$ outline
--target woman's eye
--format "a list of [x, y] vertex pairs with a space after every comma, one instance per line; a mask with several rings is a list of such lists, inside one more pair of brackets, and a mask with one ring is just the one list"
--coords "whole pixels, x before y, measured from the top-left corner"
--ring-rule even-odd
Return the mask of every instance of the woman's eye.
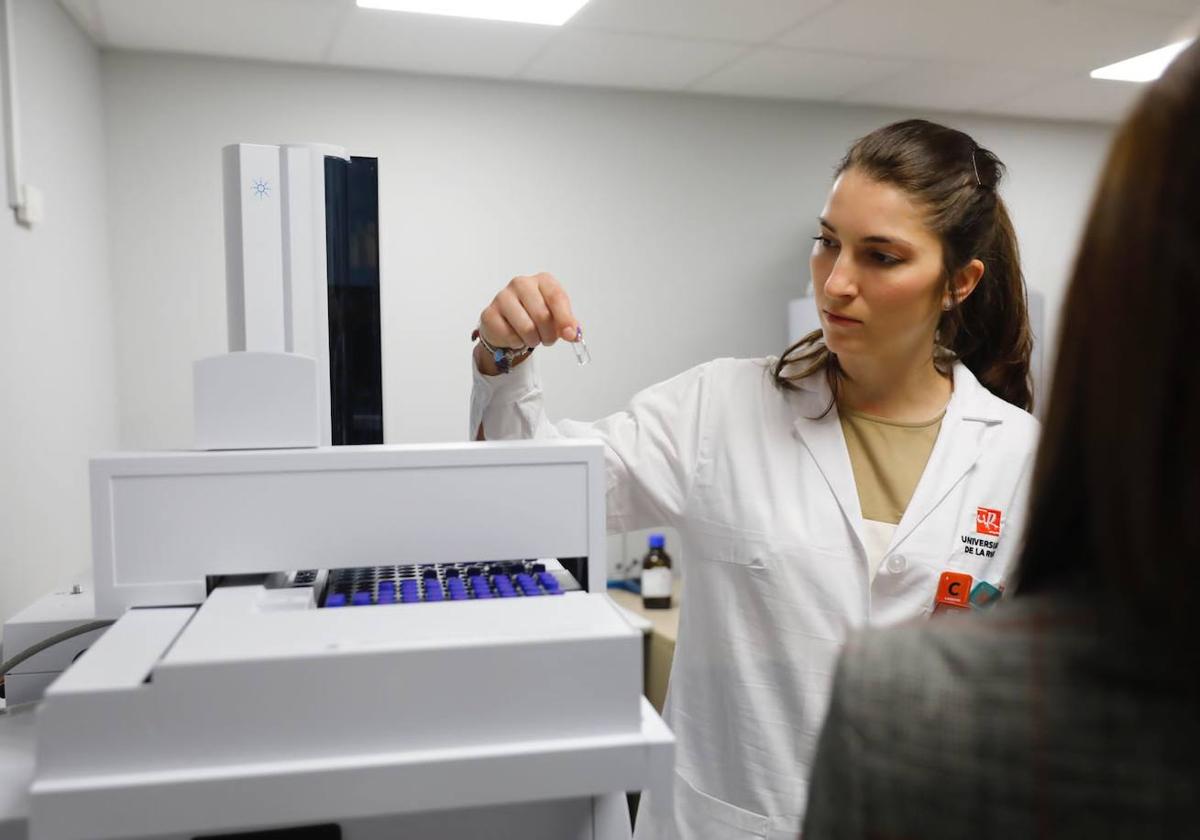
[[836, 243], [828, 237], [821, 235], [813, 236], [814, 241], [818, 242], [822, 248], [832, 248], [836, 247]]
[[902, 260], [892, 255], [881, 252], [871, 252], [871, 258], [881, 265], [888, 266], [898, 265]]

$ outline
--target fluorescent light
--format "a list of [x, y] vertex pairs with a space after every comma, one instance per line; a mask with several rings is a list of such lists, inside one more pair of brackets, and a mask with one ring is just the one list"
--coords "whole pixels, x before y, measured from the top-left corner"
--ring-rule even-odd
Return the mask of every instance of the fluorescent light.
[[357, 6], [365, 8], [428, 14], [560, 26], [571, 18], [589, 0], [357, 0]]
[[1171, 62], [1195, 40], [1188, 39], [1094, 70], [1090, 73], [1091, 78], [1138, 82], [1148, 82], [1157, 79]]

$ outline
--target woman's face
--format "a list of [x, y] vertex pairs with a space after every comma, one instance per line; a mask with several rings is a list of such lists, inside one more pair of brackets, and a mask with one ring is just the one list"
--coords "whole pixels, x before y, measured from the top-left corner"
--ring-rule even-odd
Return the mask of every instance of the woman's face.
[[822, 211], [810, 261], [814, 292], [828, 349], [842, 357], [899, 358], [911, 354], [928, 352], [942, 309], [944, 294], [942, 243], [926, 225], [918, 207], [901, 189], [872, 179], [851, 168], [837, 178]]

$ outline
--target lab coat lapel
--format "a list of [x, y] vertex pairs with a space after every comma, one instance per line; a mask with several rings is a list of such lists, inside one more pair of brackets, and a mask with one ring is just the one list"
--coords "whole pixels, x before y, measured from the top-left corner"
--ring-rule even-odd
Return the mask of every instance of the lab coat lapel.
[[954, 391], [933, 450], [912, 497], [894, 534], [888, 553], [896, 549], [937, 507], [981, 458], [985, 427], [992, 422], [1000, 422], [1000, 418], [987, 408], [986, 401], [979, 399], [984, 389], [964, 365], [957, 363], [954, 368]]
[[802, 382], [802, 399], [797, 400], [801, 416], [794, 423], [794, 434], [808, 449], [839, 505], [856, 538], [860, 550], [865, 552], [861, 507], [849, 457], [836, 406], [832, 407], [824, 417], [817, 417], [830, 403], [832, 397], [823, 375], [811, 376]]

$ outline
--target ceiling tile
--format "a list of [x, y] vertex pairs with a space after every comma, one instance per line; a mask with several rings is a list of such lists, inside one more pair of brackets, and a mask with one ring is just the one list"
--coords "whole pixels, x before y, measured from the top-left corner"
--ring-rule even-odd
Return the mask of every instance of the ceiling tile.
[[411, 72], [456, 75], [510, 77], [529, 62], [560, 30], [554, 27], [353, 8], [328, 53], [328, 61], [340, 65], [377, 67]]
[[1080, 72], [1166, 44], [1184, 20], [1181, 16], [1153, 15], [1099, 6], [1083, 9], [1073, 0], [1007, 0], [1002, 4], [980, 0], [925, 0], [900, 3], [893, 0], [848, 0], [819, 13], [780, 37], [779, 42], [790, 46], [919, 59], [1003, 65], [1018, 69], [1033, 67]]
[[269, 60], [314, 62], [321, 61], [332, 30], [347, 8], [346, 3], [334, 0], [213, 0], [100, 0], [99, 8], [110, 46], [120, 48], [235, 56]]
[[1172, 42], [1200, 27], [1200, 0], [892, 0], [592, 0], [562, 29], [358, 9], [352, 0], [59, 0], [96, 42], [106, 47], [377, 68], [423, 73], [528, 79], [561, 83], [847, 102], [950, 111], [958, 110], [1086, 120], [1117, 120], [1137, 95], [1137, 87], [1087, 79], [1089, 70]]
[[557, 37], [546, 51], [521, 73], [522, 78], [545, 81], [619, 87], [676, 90], [728, 63], [745, 49], [739, 45], [584, 30], [565, 30]]
[[569, 22], [568, 27], [596, 28], [633, 33], [731, 41], [743, 43], [759, 43], [793, 26], [810, 15], [832, 4], [834, 0], [692, 0], [592, 0]]
[[1012, 99], [1046, 82], [1047, 74], [973, 65], [959, 65], [939, 62], [919, 64], [892, 77], [857, 88], [841, 98], [843, 102], [891, 107], [972, 112], [986, 110], [990, 105]]
[[833, 100], [865, 85], [881, 82], [907, 69], [911, 62], [769, 47], [762, 47], [690, 87], [692, 91], [760, 97], [799, 99]]

